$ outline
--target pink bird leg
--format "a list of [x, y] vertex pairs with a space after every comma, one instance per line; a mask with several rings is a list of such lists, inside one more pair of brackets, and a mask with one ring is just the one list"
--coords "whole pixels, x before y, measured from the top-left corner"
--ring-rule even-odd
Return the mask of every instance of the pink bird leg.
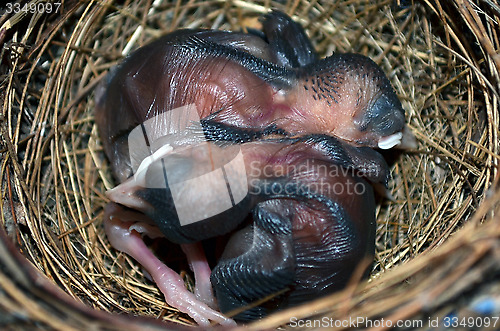
[[[167, 304], [178, 309], [182, 312], [186, 313], [192, 318], [201, 326], [209, 326], [211, 321], [225, 325], [236, 325], [234, 321], [228, 318], [211, 308], [199, 299], [200, 298], [210, 301], [206, 288], [209, 283], [210, 270], [207, 263], [203, 252], [198, 250], [192, 245], [185, 245], [184, 249], [188, 256], [188, 259], [195, 259], [189, 261], [195, 273], [199, 271], [199, 275], [194, 274], [196, 281], [201, 280], [202, 284], [198, 291], [200, 294], [196, 295], [188, 291], [181, 277], [176, 272], [169, 268], [154, 255], [145, 244], [138, 230], [147, 231], [142, 234], [146, 234], [150, 231], [146, 230], [152, 225], [141, 223], [135, 223], [118, 219], [117, 215], [125, 213], [120, 211], [121, 207], [115, 204], [110, 204], [106, 207], [105, 216], [105, 230], [110, 242], [114, 248], [128, 254], [141, 264], [149, 273], [160, 290], [164, 294]], [[152, 236], [155, 237], [157, 234], [153, 232]], [[208, 280], [202, 280], [208, 278]]]
[[195, 276], [195, 294], [198, 300], [203, 302], [213, 309], [218, 309], [210, 280], [211, 270], [209, 266], [202, 246], [200, 242], [190, 244], [182, 244], [181, 247], [187, 257], [190, 266]]

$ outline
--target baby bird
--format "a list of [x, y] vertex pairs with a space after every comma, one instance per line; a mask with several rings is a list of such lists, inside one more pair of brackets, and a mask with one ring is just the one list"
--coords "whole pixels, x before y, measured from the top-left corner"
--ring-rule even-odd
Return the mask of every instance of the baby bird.
[[[210, 320], [224, 324], [235, 323], [216, 310], [218, 304], [222, 312], [229, 313], [268, 295], [288, 289], [286, 294], [237, 315], [238, 319], [246, 320], [263, 316], [274, 309], [296, 304], [342, 288], [362, 259], [374, 255], [375, 207], [371, 184], [386, 184], [388, 169], [384, 159], [371, 147], [390, 148], [401, 141], [405, 121], [403, 109], [386, 76], [374, 62], [364, 56], [353, 54], [336, 54], [320, 60], [303, 29], [283, 13], [274, 11], [263, 18], [263, 35], [207, 30], [177, 30], [137, 50], [111, 71], [96, 92], [96, 119], [104, 149], [119, 185], [107, 193], [111, 201], [105, 211], [105, 229], [111, 244], [134, 258], [146, 268], [163, 293], [168, 304], [188, 314], [200, 325], [208, 325]], [[180, 276], [158, 260], [141, 239], [141, 234], [155, 238], [163, 236], [182, 247], [195, 274], [196, 292], [187, 291]], [[235, 231], [212, 273], [199, 242]]]

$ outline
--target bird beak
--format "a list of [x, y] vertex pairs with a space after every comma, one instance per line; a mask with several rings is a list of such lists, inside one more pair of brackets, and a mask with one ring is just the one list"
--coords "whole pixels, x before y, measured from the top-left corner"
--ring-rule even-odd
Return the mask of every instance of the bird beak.
[[144, 187], [138, 184], [134, 177], [131, 178], [112, 189], [106, 192], [106, 196], [112, 201], [130, 208], [140, 210], [144, 210], [146, 207], [146, 203], [136, 195], [137, 191], [144, 188]]
[[395, 146], [400, 144], [403, 136], [403, 132], [399, 132], [393, 134], [389, 136], [383, 137], [378, 141], [378, 147], [381, 149], [389, 149]]
[[411, 131], [408, 126], [405, 125], [402, 131], [396, 133], [389, 136], [383, 137], [378, 141], [378, 147], [381, 149], [389, 149], [393, 147], [403, 150], [417, 149], [417, 143], [415, 135]]
[[[144, 210], [146, 207], [146, 203], [136, 195], [136, 192], [147, 187], [146, 180], [146, 175], [147, 171], [152, 164], [169, 154], [174, 149], [168, 144], [161, 147], [153, 154], [143, 159], [134, 175], [116, 187], [106, 192], [107, 197], [114, 202], [138, 210]], [[166, 188], [166, 183], [163, 183], [163, 186], [159, 186], [162, 188]]]

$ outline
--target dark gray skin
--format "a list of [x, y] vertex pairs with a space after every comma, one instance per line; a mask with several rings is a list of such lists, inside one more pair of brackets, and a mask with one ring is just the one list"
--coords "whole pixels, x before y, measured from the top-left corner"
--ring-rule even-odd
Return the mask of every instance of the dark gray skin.
[[[230, 312], [277, 293], [284, 290], [280, 295], [261, 305], [247, 310], [234, 317], [238, 320], [250, 320], [262, 317], [275, 310], [299, 304], [334, 292], [345, 287], [355, 269], [363, 259], [373, 260], [375, 237], [375, 202], [372, 188], [368, 182], [350, 172], [339, 171], [338, 166], [329, 162], [314, 160], [301, 160], [296, 165], [302, 172], [290, 174], [283, 180], [273, 180], [273, 193], [279, 192], [279, 187], [284, 191], [280, 198], [271, 199], [260, 203], [252, 210], [254, 222], [232, 236], [219, 262], [212, 272], [211, 280], [222, 312]], [[262, 185], [270, 185], [263, 180]]]
[[[387, 165], [381, 156], [370, 147], [380, 146], [380, 141], [404, 129], [404, 112], [388, 80], [378, 66], [366, 57], [354, 54], [339, 54], [320, 60], [302, 28], [283, 13], [273, 12], [263, 17], [264, 38], [250, 34], [197, 30], [179, 30], [139, 49], [112, 71], [96, 93], [96, 118], [105, 151], [118, 181], [126, 184], [133, 174], [127, 140], [130, 130], [159, 114], [187, 104], [195, 104], [204, 131], [199, 134], [209, 141], [224, 146], [241, 146], [247, 168], [252, 162], [278, 171], [281, 165], [305, 165], [302, 170], [269, 176], [249, 175], [249, 193], [241, 203], [223, 213], [189, 225], [181, 226], [168, 189], [147, 189], [143, 187], [126, 186], [127, 202], [118, 195], [110, 194], [111, 199], [141, 212], [146, 220], [155, 223], [169, 240], [176, 243], [190, 243], [225, 234], [236, 229], [251, 213], [253, 221], [234, 235], [211, 277], [221, 311], [228, 312], [285, 289], [290, 289], [274, 301], [239, 314], [238, 319], [247, 320], [262, 316], [275, 309], [297, 304], [337, 290], [344, 286], [361, 260], [374, 255], [375, 206], [371, 184], [385, 184], [387, 179]], [[335, 192], [329, 189], [337, 184], [347, 186], [357, 184], [364, 188], [362, 193]], [[267, 188], [295, 186], [296, 190], [265, 193]], [[333, 175], [324, 169], [332, 168], [350, 171]], [[192, 142], [176, 141], [173, 146], [181, 148]], [[319, 189], [312, 184], [322, 181], [328, 185]]]

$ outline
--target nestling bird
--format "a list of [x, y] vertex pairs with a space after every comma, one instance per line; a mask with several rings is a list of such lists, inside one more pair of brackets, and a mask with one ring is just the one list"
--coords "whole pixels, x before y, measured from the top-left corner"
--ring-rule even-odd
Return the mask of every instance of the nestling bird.
[[[104, 149], [119, 185], [107, 193], [112, 202], [106, 208], [105, 222], [106, 232], [112, 245], [132, 256], [147, 269], [163, 293], [168, 304], [188, 314], [201, 325], [208, 325], [210, 320], [230, 324], [235, 323], [216, 310], [217, 303], [223, 314], [241, 308], [268, 295], [288, 289], [286, 293], [265, 304], [240, 312], [238, 319], [246, 320], [260, 317], [276, 309], [299, 303], [342, 288], [362, 259], [374, 255], [375, 204], [371, 185], [386, 184], [388, 167], [381, 155], [372, 148], [391, 148], [401, 141], [405, 124], [404, 111], [386, 76], [372, 60], [358, 54], [336, 54], [320, 60], [303, 28], [283, 13], [274, 11], [264, 16], [262, 33], [244, 33], [207, 30], [177, 30], [137, 50], [111, 71], [96, 92], [96, 119]], [[142, 241], [141, 234], [154, 238], [163, 236], [182, 247], [195, 274], [196, 292], [188, 292], [179, 276], [155, 257]], [[212, 273], [199, 242], [235, 231]]]

